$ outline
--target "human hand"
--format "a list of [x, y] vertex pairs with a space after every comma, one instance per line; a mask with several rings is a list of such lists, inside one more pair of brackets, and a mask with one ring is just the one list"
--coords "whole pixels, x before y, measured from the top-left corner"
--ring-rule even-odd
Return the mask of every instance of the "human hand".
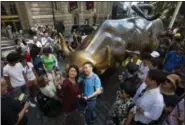
[[46, 68], [45, 70], [44, 68], [45, 72], [49, 72]]
[[59, 85], [57, 85], [57, 87], [60, 91], [61, 90], [61, 86]]
[[81, 95], [78, 95], [77, 98], [81, 98]]
[[121, 82], [123, 79], [123, 75], [118, 75], [118, 78]]
[[180, 122], [184, 122], [184, 118], [181, 117], [177, 117], [177, 120]]
[[138, 107], [137, 109], [137, 113], [138, 112], [142, 114], [144, 114], [144, 110], [140, 107]]
[[86, 100], [88, 100], [88, 97], [84, 96], [83, 98]]
[[13, 88], [10, 84], [7, 89], [9, 90], [13, 90]]
[[184, 118], [180, 117], [177, 112], [174, 116], [179, 122], [184, 122]]
[[55, 71], [57, 71], [57, 66], [54, 66], [53, 69]]

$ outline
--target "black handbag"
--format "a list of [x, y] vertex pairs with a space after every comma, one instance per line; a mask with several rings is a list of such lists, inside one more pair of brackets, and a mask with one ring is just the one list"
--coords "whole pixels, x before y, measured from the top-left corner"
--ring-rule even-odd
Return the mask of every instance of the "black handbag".
[[39, 108], [41, 111], [42, 112], [43, 112], [45, 116], [51, 117], [55, 117], [59, 116], [62, 112], [62, 103], [59, 101], [48, 97], [44, 95], [40, 92], [39, 92], [38, 96], [37, 96]]

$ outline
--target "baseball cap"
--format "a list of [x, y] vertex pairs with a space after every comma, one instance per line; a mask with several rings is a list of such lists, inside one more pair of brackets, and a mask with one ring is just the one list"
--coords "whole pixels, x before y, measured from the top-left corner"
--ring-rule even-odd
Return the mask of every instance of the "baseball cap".
[[160, 56], [160, 55], [157, 51], [153, 51], [150, 55], [154, 58], [156, 58]]

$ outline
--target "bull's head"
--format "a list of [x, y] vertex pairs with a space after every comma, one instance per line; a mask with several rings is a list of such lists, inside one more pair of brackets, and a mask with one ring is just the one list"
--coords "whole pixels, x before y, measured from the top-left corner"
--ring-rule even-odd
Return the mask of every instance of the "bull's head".
[[76, 50], [76, 51], [73, 50], [67, 46], [65, 41], [61, 33], [60, 35], [59, 33], [61, 41], [63, 50], [65, 55], [68, 56], [68, 63], [71, 64], [75, 64], [79, 66], [79, 67], [83, 65], [83, 63], [88, 62], [92, 62], [95, 67], [99, 69], [105, 69], [105, 68], [110, 66], [111, 60], [111, 56], [110, 47], [108, 46], [107, 45], [103, 55], [94, 55], [92, 51], [89, 51], [88, 47], [84, 49], [80, 50]]
[[90, 35], [85, 38], [80, 46], [75, 50], [70, 49], [66, 44], [66, 43], [62, 35], [60, 33], [60, 37], [62, 45], [63, 50], [66, 56], [68, 56], [68, 64], [75, 64], [81, 67], [84, 63], [88, 61], [92, 62], [97, 69], [102, 70], [103, 70], [107, 68], [116, 60], [124, 59], [123, 58], [125, 54], [126, 50], [136, 50], [136, 49], [141, 51], [148, 46], [150, 46], [152, 42], [150, 41], [156, 41], [157, 35], [163, 30], [163, 26], [162, 21], [155, 16], [147, 16], [142, 12], [140, 8], [144, 7], [145, 9], [150, 8], [150, 12], [153, 11], [150, 6], [148, 6], [144, 5], [139, 7], [135, 6], [132, 7], [135, 12], [138, 13], [139, 17], [135, 17], [123, 19], [115, 20], [108, 20], [104, 22], [96, 32]]

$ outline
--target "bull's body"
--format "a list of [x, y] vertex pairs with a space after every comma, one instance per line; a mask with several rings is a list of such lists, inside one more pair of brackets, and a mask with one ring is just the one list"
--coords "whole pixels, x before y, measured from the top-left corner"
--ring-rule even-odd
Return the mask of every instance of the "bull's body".
[[124, 57], [126, 50], [132, 51], [135, 50], [139, 50], [142, 52], [145, 48], [149, 48], [153, 49], [157, 47], [158, 43], [158, 39], [157, 38], [159, 34], [163, 31], [163, 24], [161, 20], [160, 19], [156, 19], [152, 21], [147, 20], [144, 18], [137, 16], [139, 17], [134, 17], [130, 18], [115, 20], [106, 20], [100, 27], [96, 32], [84, 39], [81, 46], [76, 50], [72, 52], [70, 52], [64, 42], [64, 39], [62, 39], [63, 42], [62, 46], [67, 56], [68, 54], [68, 63], [71, 64], [75, 64], [81, 67], [84, 62], [90, 61], [94, 64], [96, 68], [101, 69], [105, 69], [115, 62], [115, 60], [120, 60]]

